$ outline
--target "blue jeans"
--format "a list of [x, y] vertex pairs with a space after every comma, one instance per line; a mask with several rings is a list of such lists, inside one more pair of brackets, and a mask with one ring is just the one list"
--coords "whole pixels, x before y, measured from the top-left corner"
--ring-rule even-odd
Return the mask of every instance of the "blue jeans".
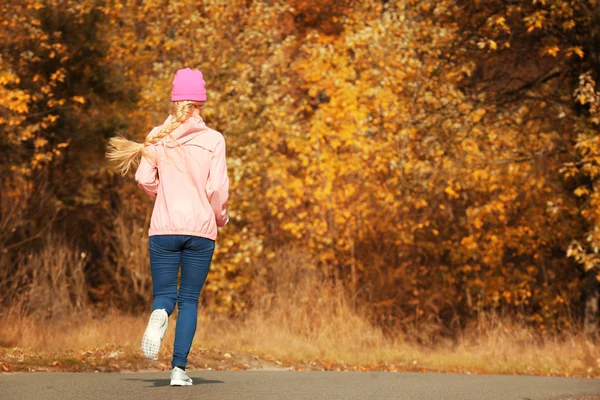
[[[202, 237], [182, 235], [156, 235], [149, 238], [150, 259], [153, 288], [153, 298], [152, 311], [159, 309], [165, 309], [169, 316], [173, 313], [176, 302], [178, 305], [178, 309], [172, 366], [185, 367], [197, 325], [197, 314], [199, 295], [207, 276], [215, 247], [215, 241]], [[178, 289], [178, 272], [181, 264], [181, 271], [180, 284]]]

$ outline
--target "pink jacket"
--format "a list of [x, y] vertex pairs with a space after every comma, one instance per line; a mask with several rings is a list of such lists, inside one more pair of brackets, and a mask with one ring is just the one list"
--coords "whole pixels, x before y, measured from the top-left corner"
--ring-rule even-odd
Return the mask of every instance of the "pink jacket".
[[[226, 148], [224, 138], [219, 132], [208, 128], [200, 116], [195, 114], [159, 142], [145, 147], [144, 154], [135, 175], [136, 183], [150, 196], [156, 198], [150, 224], [149, 235], [184, 235], [199, 236], [215, 240], [217, 236], [217, 227], [225, 226], [228, 221], [226, 209], [229, 186], [226, 163]], [[162, 125], [153, 129], [150, 134], [160, 130]], [[170, 115], [163, 124], [171, 119]]]

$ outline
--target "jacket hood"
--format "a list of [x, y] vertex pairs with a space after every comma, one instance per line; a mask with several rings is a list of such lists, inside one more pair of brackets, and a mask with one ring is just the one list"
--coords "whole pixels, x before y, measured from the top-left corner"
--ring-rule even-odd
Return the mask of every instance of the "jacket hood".
[[[202, 118], [198, 115], [193, 115], [182, 123], [174, 130], [170, 134], [165, 136], [164, 140], [164, 144], [169, 147], [175, 147], [186, 143], [209, 130]], [[172, 115], [169, 115], [161, 126], [169, 123], [172, 119]]]

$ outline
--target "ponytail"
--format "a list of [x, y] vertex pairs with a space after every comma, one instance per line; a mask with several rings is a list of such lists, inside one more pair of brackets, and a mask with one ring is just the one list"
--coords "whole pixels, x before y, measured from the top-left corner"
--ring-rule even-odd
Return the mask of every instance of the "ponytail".
[[114, 163], [115, 169], [124, 176], [130, 169], [138, 164], [144, 149], [148, 145], [156, 144], [165, 137], [169, 135], [192, 115], [194, 110], [202, 108], [204, 102], [192, 101], [176, 101], [171, 103], [171, 119], [156, 133], [148, 136], [143, 143], [140, 143], [127, 139], [122, 136], [117, 136], [110, 139], [107, 148], [106, 156], [110, 161]]

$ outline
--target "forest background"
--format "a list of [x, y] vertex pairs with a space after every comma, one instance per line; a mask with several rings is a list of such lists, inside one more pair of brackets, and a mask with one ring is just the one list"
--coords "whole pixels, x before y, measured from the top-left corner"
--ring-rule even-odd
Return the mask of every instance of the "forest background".
[[[0, 6], [0, 312], [11, 324], [0, 335], [2, 369], [15, 369], [31, 351], [73, 351], [96, 346], [118, 347], [106, 326], [130, 330], [131, 348], [135, 348], [151, 302], [147, 231], [153, 201], [136, 188], [133, 178], [113, 173], [105, 158], [106, 141], [118, 133], [140, 140], [166, 117], [173, 71], [186, 66], [203, 70], [209, 94], [203, 118], [226, 137], [231, 185], [230, 224], [220, 232], [214, 262], [202, 296], [203, 342], [299, 363], [328, 360], [329, 365], [414, 366], [431, 355], [465, 351], [439, 367], [528, 372], [600, 374], [600, 351], [596, 345], [600, 260], [600, 92], [600, 2], [596, 0], [407, 0], [401, 1], [259, 0], [8, 0]], [[58, 323], [80, 333], [59, 340], [50, 328]], [[465, 368], [467, 356], [480, 344], [482, 359]], [[489, 362], [491, 347], [505, 358]], [[516, 360], [530, 350], [530, 361]]]

